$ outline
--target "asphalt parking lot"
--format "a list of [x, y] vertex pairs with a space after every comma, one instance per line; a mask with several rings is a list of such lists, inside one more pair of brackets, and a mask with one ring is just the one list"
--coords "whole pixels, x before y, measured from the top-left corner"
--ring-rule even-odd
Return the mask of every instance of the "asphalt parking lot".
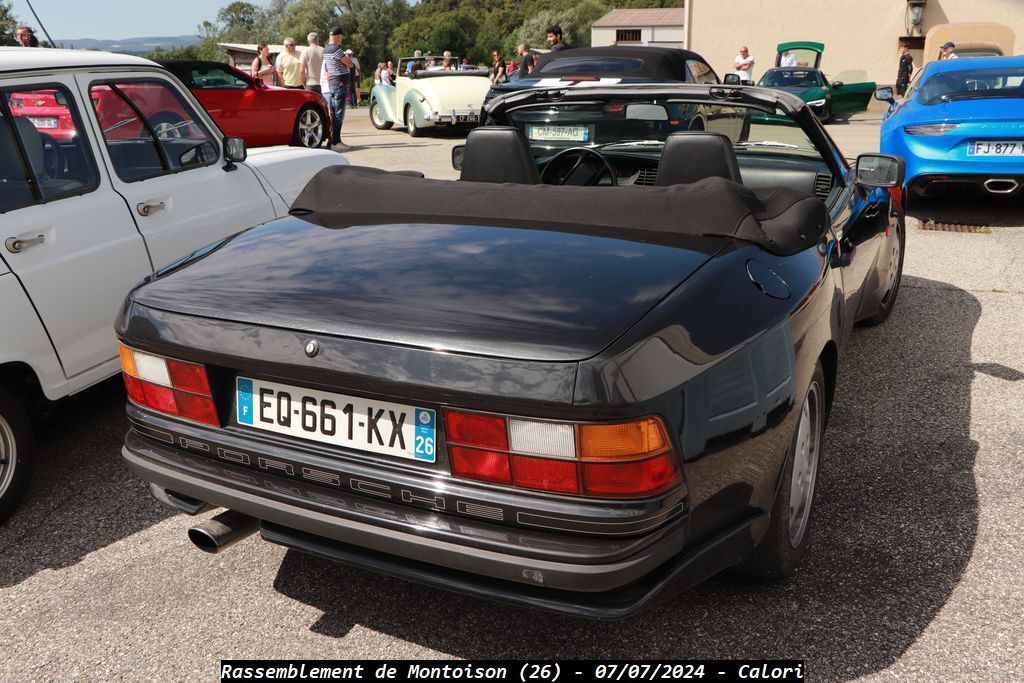
[[[34, 480], [24, 505], [0, 531], [0, 679], [212, 679], [221, 658], [587, 658], [803, 658], [813, 680], [1012, 680], [1024, 676], [1024, 539], [1019, 522], [1024, 516], [1024, 349], [1024, 201], [959, 198], [918, 203], [909, 222], [905, 277], [896, 312], [885, 326], [857, 330], [845, 351], [821, 474], [814, 542], [804, 568], [787, 583], [767, 584], [724, 574], [627, 623], [583, 621], [494, 604], [395, 580], [284, 550], [253, 537], [217, 556], [193, 549], [184, 532], [196, 521], [161, 507], [119, 461], [125, 426], [121, 382], [113, 380], [61, 404], [45, 425]], [[459, 136], [410, 138], [402, 131], [374, 132], [363, 108], [350, 113], [344, 132], [352, 164], [424, 171], [429, 177], [454, 178], [448, 157]], [[879, 118], [868, 113], [829, 128], [847, 156], [876, 149]], [[953, 233], [922, 229], [934, 222], [982, 225], [978, 233]]]

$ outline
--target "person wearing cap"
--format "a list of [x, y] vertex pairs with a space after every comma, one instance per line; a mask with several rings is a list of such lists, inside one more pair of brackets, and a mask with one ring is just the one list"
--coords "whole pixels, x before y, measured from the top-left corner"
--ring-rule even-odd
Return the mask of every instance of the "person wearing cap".
[[349, 99], [349, 103], [352, 108], [357, 108], [360, 97], [360, 90], [361, 68], [359, 61], [351, 49], [346, 49], [345, 54], [351, 59], [354, 68], [350, 70]]
[[304, 50], [300, 59], [301, 71], [301, 79], [306, 89], [318, 93], [322, 93], [320, 78], [323, 61], [323, 49], [320, 45], [317, 32], [310, 32], [307, 37], [308, 48]]
[[296, 54], [296, 41], [292, 38], [285, 38], [284, 43], [285, 51], [278, 56], [275, 65], [280, 81], [285, 87], [296, 89], [303, 87], [303, 80], [301, 74], [301, 63], [299, 58]]
[[329, 44], [324, 47], [324, 69], [329, 95], [328, 100], [330, 104], [332, 117], [332, 130], [331, 143], [337, 151], [346, 151], [349, 147], [343, 144], [340, 137], [347, 101], [347, 87], [350, 71], [354, 65], [351, 59], [345, 52], [341, 45], [344, 37], [341, 27], [333, 27], [330, 32]]
[[954, 42], [948, 41], [941, 46], [941, 53], [940, 60], [957, 59], [958, 55], [954, 51], [956, 46]]

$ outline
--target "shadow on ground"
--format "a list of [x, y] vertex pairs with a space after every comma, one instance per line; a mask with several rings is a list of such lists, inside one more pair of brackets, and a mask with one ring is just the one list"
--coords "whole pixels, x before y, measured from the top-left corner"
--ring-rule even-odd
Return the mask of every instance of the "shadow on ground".
[[120, 450], [128, 427], [125, 415], [125, 393], [120, 378], [115, 378], [58, 403], [55, 411], [39, 426], [37, 455], [29, 488], [19, 508], [0, 528], [0, 588], [13, 586], [45, 569], [58, 569], [74, 565], [89, 553], [103, 548], [175, 514], [150, 497], [144, 483], [128, 471], [121, 461]]
[[972, 470], [978, 445], [970, 439], [971, 342], [982, 307], [970, 293], [908, 276], [896, 312], [885, 326], [855, 331], [842, 359], [838, 392], [828, 433], [813, 546], [802, 571], [785, 583], [764, 583], [724, 574], [629, 621], [613, 623], [589, 621], [506, 606], [380, 576], [290, 551], [282, 562], [274, 586], [279, 592], [324, 611], [312, 630], [330, 636], [344, 636], [357, 624], [440, 652], [466, 658], [690, 658], [805, 657], [809, 675], [818, 680], [841, 680], [885, 669], [913, 643], [944, 605], [961, 577], [972, 552], [978, 521], [976, 488]]
[[939, 223], [956, 223], [992, 227], [1020, 227], [1024, 213], [1024, 191], [1009, 197], [991, 195], [971, 188], [948, 188], [942, 196], [915, 198], [911, 200], [908, 214], [924, 223], [930, 220]]

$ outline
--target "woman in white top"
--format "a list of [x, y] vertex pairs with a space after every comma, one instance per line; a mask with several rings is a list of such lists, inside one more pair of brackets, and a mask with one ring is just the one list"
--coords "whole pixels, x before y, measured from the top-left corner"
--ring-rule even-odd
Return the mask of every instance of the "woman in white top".
[[275, 68], [269, 57], [269, 47], [265, 44], [259, 44], [257, 57], [253, 61], [251, 68], [251, 74], [253, 78], [260, 79], [266, 85], [274, 85], [275, 77]]

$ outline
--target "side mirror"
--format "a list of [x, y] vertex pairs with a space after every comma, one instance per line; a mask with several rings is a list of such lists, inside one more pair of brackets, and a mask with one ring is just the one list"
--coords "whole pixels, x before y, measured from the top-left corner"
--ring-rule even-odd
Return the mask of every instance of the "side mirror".
[[723, 84], [728, 85], [740, 85], [741, 81], [739, 76], [734, 73], [729, 73], [724, 76], [723, 80]]
[[891, 104], [895, 104], [893, 88], [891, 87], [883, 87], [875, 89], [873, 96], [876, 100], [887, 102]]
[[228, 162], [244, 162], [247, 156], [246, 144], [242, 138], [228, 136], [223, 139], [224, 158]]
[[842, 81], [834, 81], [832, 84], [833, 87], [839, 89], [837, 88], [842, 88], [844, 84], [843, 83]]
[[452, 165], [453, 169], [461, 171], [465, 153], [465, 145], [458, 145], [452, 148]]
[[902, 186], [905, 178], [905, 161], [901, 156], [878, 154], [861, 154], [857, 159], [854, 170], [856, 184], [863, 187], [874, 188], [892, 188]]

